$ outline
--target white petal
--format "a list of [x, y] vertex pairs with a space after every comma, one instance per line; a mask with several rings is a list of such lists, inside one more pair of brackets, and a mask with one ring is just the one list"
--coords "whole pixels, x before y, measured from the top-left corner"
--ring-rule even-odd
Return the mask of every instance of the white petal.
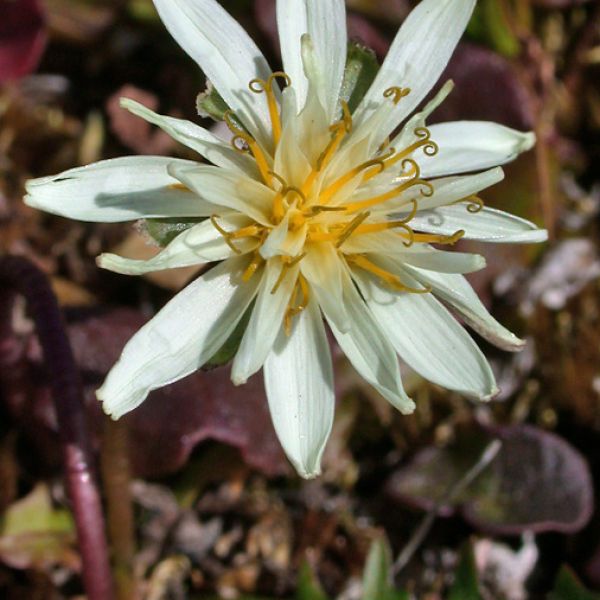
[[245, 384], [247, 379], [260, 369], [270, 351], [277, 336], [295, 286], [300, 266], [296, 265], [288, 269], [283, 279], [279, 282], [283, 266], [281, 260], [275, 259], [267, 262], [263, 279], [251, 317], [232, 365], [231, 378], [235, 385]]
[[520, 351], [524, 346], [526, 342], [520, 339], [494, 319], [482, 303], [469, 283], [463, 276], [456, 274], [445, 274], [422, 270], [414, 267], [406, 267], [406, 270], [424, 285], [432, 288], [434, 294], [448, 304], [461, 315], [465, 322], [484, 338], [501, 349], [509, 351]]
[[[419, 213], [452, 203], [470, 196], [476, 195], [481, 191], [503, 180], [504, 173], [501, 167], [496, 168], [476, 174], [442, 178], [430, 181], [434, 190], [432, 197], [422, 197], [418, 187], [403, 192], [396, 198], [389, 200], [372, 212], [372, 219], [383, 218], [386, 214], [392, 219], [401, 218], [412, 211], [413, 206], [411, 200], [417, 200]], [[361, 189], [360, 196], [367, 197], [382, 194], [389, 191], [399, 184], [397, 178], [388, 178], [386, 185], [378, 188], [368, 187]], [[426, 157], [420, 163], [424, 164], [434, 158]]]
[[[443, 387], [480, 400], [487, 400], [494, 396], [498, 391], [492, 371], [484, 355], [466, 332], [444, 306], [429, 293], [425, 294], [394, 292], [361, 269], [353, 269], [353, 275], [367, 303], [398, 354], [410, 366], [423, 377]], [[417, 287], [415, 280], [401, 270], [394, 268], [390, 261], [380, 260], [377, 265], [400, 276], [402, 281], [412, 287]]]
[[492, 122], [472, 121], [462, 121], [437, 124], [429, 127], [432, 139], [439, 145], [439, 152], [433, 159], [421, 161], [422, 177], [429, 178], [481, 170], [508, 163], [516, 158], [520, 154], [532, 148], [535, 143], [535, 134], [520, 132]]
[[380, 132], [384, 137], [395, 129], [399, 123], [417, 107], [436, 82], [447, 64], [471, 16], [476, 0], [422, 0], [403, 23], [373, 84], [356, 112], [361, 121], [382, 103], [384, 91], [393, 86], [411, 89], [411, 93], [400, 101], [393, 117], [389, 122], [386, 132]]
[[339, 345], [358, 373], [387, 399], [393, 405], [404, 414], [408, 414], [414, 411], [415, 404], [406, 394], [402, 386], [397, 356], [393, 348], [364, 301], [358, 293], [347, 272], [344, 283], [344, 302], [350, 318], [350, 329], [344, 333], [337, 328], [335, 315], [331, 314], [329, 307], [321, 306], [331, 329]]
[[253, 135], [263, 144], [267, 142], [270, 132], [270, 123], [267, 106], [264, 97], [251, 92], [248, 87], [250, 81], [256, 78], [267, 80], [271, 73], [268, 63], [256, 45], [236, 20], [232, 18], [216, 0], [153, 0], [163, 22], [173, 37], [191, 58], [195, 60], [226, 102]]
[[337, 252], [329, 242], [320, 244], [312, 244], [307, 247], [307, 253], [301, 264], [301, 270], [311, 287], [311, 291], [315, 294], [319, 304], [323, 309], [336, 324], [337, 329], [346, 333], [350, 327], [350, 319], [343, 300], [343, 294], [344, 266]]
[[312, 300], [305, 311], [294, 318], [290, 336], [282, 326], [277, 339], [264, 365], [264, 379], [271, 414], [275, 429], [288, 458], [302, 477], [311, 478], [318, 476], [321, 471], [321, 457], [332, 428], [335, 404], [332, 366], [328, 342], [316, 302]]
[[457, 273], [462, 274], [471, 273], [483, 269], [486, 265], [486, 261], [484, 257], [476, 254], [453, 251], [443, 251], [430, 247], [422, 246], [422, 247], [409, 249], [409, 251], [392, 255], [399, 265], [403, 263], [420, 267], [427, 270], [448, 273]]
[[174, 139], [197, 152], [216, 166], [239, 170], [251, 177], [258, 178], [258, 170], [254, 161], [248, 156], [237, 152], [230, 144], [226, 143], [207, 130], [189, 121], [158, 114], [131, 99], [122, 98], [120, 103], [123, 108], [164, 130]]
[[235, 258], [222, 263], [192, 283], [172, 299], [156, 316], [134, 335], [126, 345], [119, 360], [109, 373], [103, 385], [97, 392], [98, 399], [103, 402], [103, 410], [114, 418], [118, 418], [140, 405], [151, 391], [180, 379], [197, 370], [216, 353], [231, 334], [255, 295], [261, 274], [257, 274], [247, 283], [241, 282], [241, 275], [248, 264], [248, 258]]
[[[477, 174], [443, 178], [432, 181], [434, 189], [434, 194], [429, 198], [422, 198], [418, 200], [419, 212], [429, 210], [452, 203], [470, 196], [476, 195], [483, 190], [488, 188], [504, 179], [504, 171], [499, 167], [497, 167]], [[428, 161], [422, 161], [424, 165]]]
[[275, 192], [258, 181], [241, 175], [235, 171], [211, 166], [197, 165], [191, 168], [170, 168], [170, 173], [186, 186], [214, 205], [221, 205], [245, 214], [264, 225], [270, 224], [270, 219]]
[[274, 162], [274, 171], [291, 185], [295, 185], [299, 182], [304, 182], [312, 169], [311, 165], [300, 147], [299, 119], [296, 112], [296, 99], [293, 87], [288, 87], [283, 91], [282, 113], [281, 117], [283, 128], [280, 142], [276, 150]]
[[429, 117], [445, 100], [454, 88], [454, 84], [452, 80], [448, 80], [425, 106], [422, 110], [412, 116], [406, 123], [396, 137], [393, 138], [389, 145], [400, 151], [417, 141], [415, 130], [426, 126], [426, 121]]
[[304, 106], [308, 91], [308, 84], [301, 59], [301, 39], [304, 34], [308, 34], [313, 42], [318, 63], [320, 84], [317, 89], [327, 113], [330, 122], [334, 120], [338, 110], [339, 93], [342, 83], [347, 53], [347, 35], [345, 5], [344, 0], [277, 0], [277, 19], [284, 69], [290, 77], [297, 94], [300, 108]]
[[210, 215], [214, 209], [194, 193], [172, 187], [179, 182], [166, 171], [171, 164], [181, 167], [188, 168], [198, 164], [191, 161], [177, 160], [167, 157], [135, 156], [108, 160], [69, 170], [56, 175], [28, 181], [26, 185], [27, 195], [24, 200], [28, 205], [54, 214], [84, 221], [97, 222], [118, 222], [134, 220], [141, 218], [176, 217], [198, 217]]
[[[183, 267], [226, 259], [236, 255], [248, 253], [257, 247], [259, 241], [254, 238], [246, 238], [234, 241], [234, 243], [239, 252], [235, 252], [226, 242], [222, 234], [217, 231], [209, 219], [186, 230], [180, 234], [158, 254], [149, 260], [131, 260], [112, 254], [103, 254], [98, 257], [97, 262], [100, 267], [122, 274], [137, 275], [166, 269]], [[230, 232], [251, 224], [250, 220], [242, 214], [219, 218], [219, 225]]]
[[291, 210], [288, 210], [282, 220], [277, 226], [273, 228], [260, 248], [260, 253], [263, 258], [268, 259], [277, 256], [297, 257], [301, 254], [304, 247], [309, 226], [305, 224], [295, 230], [290, 230], [289, 223]]
[[439, 250], [427, 244], [417, 243], [409, 247], [404, 246], [402, 239], [395, 233], [389, 231], [352, 237], [344, 244], [343, 251], [348, 254], [357, 254], [366, 253], [393, 257], [398, 264], [406, 263], [430, 270], [449, 273], [470, 273], [482, 269], [486, 266], [485, 258], [476, 254]]
[[330, 126], [331, 120], [319, 94], [319, 89], [322, 85], [319, 60], [312, 39], [306, 34], [302, 37], [301, 44], [302, 59], [305, 73], [308, 80], [309, 89], [304, 107], [300, 113], [298, 123], [299, 145], [310, 164], [314, 166], [331, 138]]
[[410, 225], [418, 230], [436, 234], [449, 235], [460, 229], [465, 231], [464, 239], [469, 239], [493, 243], [534, 243], [547, 241], [547, 231], [526, 220], [502, 211], [485, 207], [480, 212], [474, 213], [468, 212], [468, 204], [458, 204], [460, 205], [440, 207], [432, 211], [419, 212]]

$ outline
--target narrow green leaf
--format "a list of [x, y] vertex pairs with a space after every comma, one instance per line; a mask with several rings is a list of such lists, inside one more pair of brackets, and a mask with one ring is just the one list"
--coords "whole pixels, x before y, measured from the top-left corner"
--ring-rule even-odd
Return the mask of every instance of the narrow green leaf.
[[144, 220], [145, 229], [149, 236], [162, 247], [166, 246], [179, 234], [204, 220], [204, 218], [191, 218], [184, 220], [177, 218], [166, 218], [164, 219], [148, 219]]
[[518, 39], [511, 30], [502, 7], [498, 0], [481, 0], [477, 5], [467, 31], [471, 36], [479, 41], [483, 42], [499, 53], [509, 58], [517, 56], [520, 51], [520, 43]]
[[227, 364], [233, 359], [239, 348], [241, 341], [249, 322], [254, 305], [254, 300], [246, 311], [231, 335], [223, 345], [217, 352], [201, 369], [208, 370]]
[[570, 568], [564, 565], [560, 570], [556, 578], [553, 591], [549, 595], [548, 600], [600, 600], [600, 594], [586, 590]]
[[362, 600], [408, 600], [408, 595], [404, 592], [394, 589], [391, 577], [392, 553], [387, 540], [383, 535], [372, 543], [367, 560], [363, 577], [363, 593]]
[[207, 82], [207, 88], [203, 93], [199, 94], [196, 101], [196, 105], [199, 116], [206, 118], [209, 117], [218, 122], [224, 120], [225, 114], [230, 108], [210, 82]]
[[328, 600], [328, 598], [324, 592], [316, 576], [308, 562], [305, 561], [300, 568], [297, 591], [296, 594], [296, 600]]
[[342, 87], [340, 93], [340, 99], [347, 102], [351, 113], [356, 109], [368, 90], [378, 73], [379, 67], [375, 53], [370, 49], [355, 43], [350, 43], [348, 50], [347, 58]]
[[473, 549], [470, 543], [467, 543], [462, 549], [459, 563], [455, 575], [455, 579], [449, 594], [448, 600], [483, 600], [479, 588], [477, 571], [474, 558]]

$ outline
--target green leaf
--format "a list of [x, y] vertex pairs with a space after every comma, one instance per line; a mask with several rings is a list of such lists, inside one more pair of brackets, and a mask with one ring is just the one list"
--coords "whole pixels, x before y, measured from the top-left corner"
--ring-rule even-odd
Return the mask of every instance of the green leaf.
[[455, 579], [449, 593], [448, 600], [483, 600], [479, 588], [477, 571], [474, 558], [473, 549], [469, 542], [462, 549], [459, 563], [455, 575]]
[[365, 95], [375, 78], [379, 70], [379, 65], [374, 52], [370, 49], [362, 46], [356, 43], [350, 43], [348, 50], [347, 59], [342, 86], [340, 93], [340, 99], [347, 102], [350, 112], [353, 113]]
[[206, 118], [209, 117], [218, 122], [223, 121], [225, 117], [225, 114], [230, 108], [218, 92], [209, 81], [207, 83], [207, 88], [204, 93], [199, 94], [196, 101], [196, 105], [199, 116]]
[[328, 598], [322, 589], [316, 575], [308, 562], [304, 561], [301, 566], [299, 574], [297, 591], [295, 596], [296, 600], [328, 600]]
[[480, 0], [476, 7], [472, 18], [468, 28], [468, 33], [474, 38], [488, 45], [500, 54], [509, 58], [512, 58], [518, 55], [520, 51], [520, 42], [511, 30], [502, 7], [498, 0]]
[[75, 529], [72, 517], [68, 511], [53, 506], [49, 490], [45, 484], [38, 484], [27, 496], [11, 505], [5, 512], [0, 531], [0, 561], [14, 568], [21, 569], [35, 568], [44, 569], [59, 564], [73, 569], [78, 563], [78, 557], [73, 547], [75, 540]]
[[231, 335], [223, 345], [217, 352], [202, 368], [204, 370], [209, 370], [226, 364], [230, 362], [236, 354], [249, 322], [254, 305], [254, 300], [246, 311]]
[[203, 221], [205, 218], [191, 218], [184, 220], [177, 218], [167, 218], [163, 219], [148, 219], [144, 220], [144, 224], [146, 231], [151, 238], [159, 244], [163, 248], [169, 244], [175, 237], [184, 231]]
[[548, 597], [548, 600], [600, 600], [600, 594], [589, 591], [584, 587], [570, 568], [564, 565], [560, 570], [556, 578], [553, 590]]
[[65, 510], [53, 508], [49, 490], [44, 484], [38, 484], [27, 496], [10, 506], [5, 513], [0, 533], [3, 536], [12, 536], [37, 532], [70, 533], [74, 531], [74, 525], [70, 513]]
[[362, 600], [408, 600], [408, 593], [397, 590], [393, 587], [391, 576], [392, 558], [391, 550], [387, 540], [383, 535], [372, 543], [367, 560], [363, 577], [363, 593]]

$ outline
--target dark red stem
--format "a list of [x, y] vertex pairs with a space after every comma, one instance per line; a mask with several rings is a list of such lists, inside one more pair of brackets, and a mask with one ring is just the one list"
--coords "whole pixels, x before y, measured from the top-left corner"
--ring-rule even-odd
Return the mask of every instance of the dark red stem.
[[57, 417], [60, 438], [63, 449], [67, 487], [77, 528], [79, 546], [82, 559], [83, 578], [88, 600], [112, 600], [114, 596], [102, 508], [100, 496], [93, 470], [93, 463], [84, 408], [81, 382], [66, 332], [62, 314], [53, 291], [45, 274], [29, 261], [21, 257], [5, 256], [0, 258], [0, 290], [8, 292], [13, 291], [25, 297], [43, 352]]

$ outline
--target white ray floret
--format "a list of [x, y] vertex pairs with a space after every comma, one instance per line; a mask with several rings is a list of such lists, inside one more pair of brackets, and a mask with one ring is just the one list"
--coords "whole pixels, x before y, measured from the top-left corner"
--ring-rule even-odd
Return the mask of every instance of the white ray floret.
[[476, 0], [422, 0], [403, 24], [377, 77], [354, 113], [340, 98], [347, 51], [344, 0], [277, 0], [277, 15], [284, 70], [273, 72], [257, 46], [216, 0], [153, 0], [162, 19], [182, 48], [198, 63], [231, 110], [224, 117], [233, 137], [230, 144], [190, 121], [160, 115], [131, 100], [122, 100], [123, 107], [163, 130], [212, 164], [161, 157], [132, 157], [111, 160], [28, 182], [26, 203], [49, 212], [79, 220], [112, 222], [169, 217], [193, 222], [153, 258], [142, 262], [104, 253], [98, 260], [99, 266], [129, 275], [208, 262], [219, 262], [172, 299], [128, 344], [97, 394], [106, 412], [116, 419], [137, 407], [151, 391], [186, 376], [214, 358], [247, 313], [249, 319], [232, 363], [232, 381], [239, 386], [264, 366], [265, 386], [274, 426], [285, 452], [300, 475], [309, 478], [320, 474], [323, 450], [332, 427], [335, 400], [332, 363], [324, 323], [358, 373], [403, 414], [416, 408], [402, 385], [398, 356], [426, 379], [471, 398], [488, 401], [498, 390], [487, 360], [451, 311], [489, 341], [507, 350], [519, 350], [524, 343], [491, 317], [463, 275], [485, 267], [483, 256], [449, 249], [462, 238], [498, 243], [541, 242], [547, 233], [528, 221], [485, 206], [478, 194], [504, 177], [501, 166], [533, 146], [534, 135], [486, 122], [456, 122], [427, 127], [426, 119], [453, 89], [449, 82], [420, 112], [414, 113], [444, 69], [472, 13]]

